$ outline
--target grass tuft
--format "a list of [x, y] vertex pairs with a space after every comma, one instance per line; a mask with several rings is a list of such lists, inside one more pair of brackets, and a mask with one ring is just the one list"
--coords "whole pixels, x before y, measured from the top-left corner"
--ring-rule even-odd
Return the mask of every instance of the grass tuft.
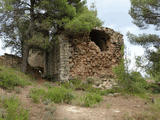
[[103, 99], [101, 98], [103, 97], [98, 94], [92, 93], [88, 93], [82, 98], [83, 102], [83, 105], [86, 107], [93, 107], [95, 104], [100, 103]]
[[0, 72], [0, 87], [4, 88], [5, 89], [14, 89], [15, 86], [19, 86], [23, 87], [27, 85], [29, 85], [32, 83], [28, 80], [30, 80], [30, 77], [16, 70], [9, 68], [4, 67], [0, 67], [1, 71]]
[[53, 88], [49, 88], [46, 92], [44, 89], [35, 89], [37, 88], [31, 89], [30, 94], [31, 99], [32, 97], [33, 102], [38, 103], [41, 101], [39, 100], [50, 101], [56, 103], [70, 103], [74, 97], [73, 93], [72, 95], [72, 90], [64, 88], [65, 87], [51, 87]]
[[2, 96], [0, 102], [0, 107], [4, 109], [5, 111], [1, 117], [0, 115], [0, 120], [29, 120], [29, 114], [27, 110], [26, 110], [22, 107], [21, 106], [21, 105], [18, 99], [12, 96], [13, 97], [4, 97], [4, 95], [2, 99]]

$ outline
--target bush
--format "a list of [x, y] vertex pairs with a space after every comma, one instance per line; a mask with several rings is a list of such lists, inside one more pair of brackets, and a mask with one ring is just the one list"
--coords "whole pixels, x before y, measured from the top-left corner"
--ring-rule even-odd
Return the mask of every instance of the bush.
[[26, 75], [16, 70], [10, 68], [0, 67], [1, 71], [0, 72], [0, 87], [4, 88], [5, 89], [14, 89], [15, 86], [19, 86], [23, 87], [32, 83], [29, 82], [30, 79], [31, 78]]
[[127, 67], [124, 62], [125, 61], [121, 61], [121, 63], [119, 64], [120, 65], [114, 68], [114, 72], [116, 76], [118, 84], [121, 90], [128, 93], [133, 94], [137, 94], [144, 93], [146, 92], [146, 88], [148, 87], [146, 80], [143, 78], [139, 72], [129, 72], [128, 68]]
[[74, 97], [71, 90], [69, 89], [67, 89], [63, 87], [51, 87], [53, 88], [49, 88], [48, 91], [46, 91], [43, 89], [37, 89], [35, 88], [30, 91], [30, 96], [33, 100], [35, 103], [41, 102], [40, 101], [41, 99], [46, 100], [48, 100], [55, 103], [70, 103], [71, 101]]
[[159, 94], [160, 92], [160, 86], [156, 83], [153, 83], [149, 84], [149, 85], [147, 89], [149, 89], [152, 93], [157, 94]]
[[87, 87], [88, 89], [90, 85], [88, 84], [83, 83], [81, 79], [76, 78], [74, 79], [73, 79], [68, 82], [69, 81], [61, 83], [61, 86], [67, 88], [67, 89], [80, 90], [84, 90], [85, 91]]
[[5, 109], [5, 113], [3, 115], [3, 118], [1, 118], [2, 116], [1, 117], [0, 115], [0, 120], [29, 120], [29, 115], [27, 110], [26, 110], [22, 107], [21, 106], [21, 105], [18, 99], [14, 97], [10, 97], [10, 98], [5, 97], [5, 98], [2, 99], [2, 97], [0, 101], [0, 106]]
[[90, 79], [90, 82], [88, 79], [87, 82], [82, 82], [82, 80], [78, 79], [74, 79], [72, 80], [71, 80], [68, 82], [61, 83], [61, 86], [66, 88], [67, 89], [80, 90], [85, 91], [91, 93], [95, 93], [101, 95], [107, 95], [111, 93], [119, 92], [119, 89], [117, 88], [110, 89], [106, 90], [102, 90], [99, 88], [94, 88], [93, 86], [93, 82], [92, 81], [94, 80]]
[[49, 89], [46, 95], [45, 94], [45, 98], [49, 99], [54, 102], [57, 103], [70, 103], [71, 101], [74, 97], [71, 90], [69, 89], [68, 89], [61, 87], [62, 88], [58, 87], [54, 87], [50, 89]]
[[31, 89], [29, 97], [30, 96], [31, 97], [34, 103], [39, 103], [41, 99], [41, 97], [42, 99], [44, 94], [45, 96], [46, 92], [44, 89], [38, 89], [34, 88], [32, 89]]
[[103, 97], [98, 94], [92, 93], [88, 93], [82, 98], [83, 104], [85, 107], [91, 107], [96, 104], [102, 101], [103, 99], [101, 98]]

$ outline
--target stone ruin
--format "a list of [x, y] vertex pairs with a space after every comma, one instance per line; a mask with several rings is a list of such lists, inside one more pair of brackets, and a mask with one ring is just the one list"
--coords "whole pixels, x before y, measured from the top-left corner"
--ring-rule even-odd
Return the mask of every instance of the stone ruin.
[[[111, 88], [113, 84], [113, 79], [114, 75], [112, 71], [113, 67], [117, 65], [120, 61], [123, 55], [122, 55], [123, 35], [109, 28], [106, 28], [102, 27], [100, 28], [96, 28], [91, 31], [89, 35], [69, 36], [65, 34], [60, 34], [57, 41], [53, 44], [53, 48], [49, 51], [46, 53], [38, 49], [33, 49], [35, 48], [30, 49], [29, 53], [28, 62], [29, 66], [33, 68], [34, 69], [39, 69], [43, 71], [43, 76], [49, 76], [53, 79], [61, 81], [67, 81], [78, 77], [84, 80], [89, 79], [91, 78], [94, 82], [95, 83], [95, 87], [102, 88]], [[16, 65], [20, 66], [21, 62], [21, 58], [12, 55], [5, 54], [5, 55], [0, 57], [0, 62], [3, 64], [9, 64]], [[6, 63], [2, 63], [2, 61], [4, 62]]]
[[121, 51], [123, 43], [123, 35], [109, 28], [106, 28], [102, 27], [100, 28], [96, 28], [91, 31], [89, 35], [81, 35], [74, 37], [75, 36], [70, 36], [63, 34], [59, 35], [58, 40], [59, 41], [54, 43], [53, 49], [48, 52], [47, 55], [42, 51], [35, 49], [31, 49], [29, 53], [29, 56], [28, 61], [29, 65], [35, 68], [43, 68], [44, 72], [44, 74], [47, 73], [47, 75], [52, 76], [54, 79], [62, 81], [67, 81], [70, 79], [76, 78], [78, 77], [84, 79], [90, 78], [95, 79], [97, 87], [110, 86], [110, 82], [112, 82], [112, 77], [113, 79], [114, 75], [112, 71], [113, 67], [117, 65], [120, 61], [122, 57]]
[[16, 68], [20, 68], [22, 59], [20, 57], [10, 54], [5, 53], [3, 56], [0, 56], [0, 65], [2, 65]]

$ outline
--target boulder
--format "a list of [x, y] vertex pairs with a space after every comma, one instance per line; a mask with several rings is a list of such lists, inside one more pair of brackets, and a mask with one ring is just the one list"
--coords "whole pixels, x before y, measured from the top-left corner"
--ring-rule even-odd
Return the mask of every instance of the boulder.
[[29, 54], [28, 60], [28, 64], [32, 67], [37, 68], [37, 67], [44, 68], [44, 53], [42, 51], [34, 49], [30, 49]]

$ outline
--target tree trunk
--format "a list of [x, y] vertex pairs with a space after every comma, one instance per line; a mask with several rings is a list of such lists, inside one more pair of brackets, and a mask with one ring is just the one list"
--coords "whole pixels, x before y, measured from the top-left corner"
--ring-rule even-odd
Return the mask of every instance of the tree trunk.
[[22, 62], [21, 71], [25, 73], [27, 72], [28, 59], [29, 53], [29, 46], [27, 45], [23, 45], [23, 51], [22, 58]]
[[27, 44], [27, 40], [29, 40], [32, 36], [32, 35], [34, 28], [34, 8], [35, 0], [30, 0], [30, 8], [31, 6], [30, 11], [30, 15], [31, 19], [29, 27], [26, 33], [26, 41], [23, 42], [23, 47], [21, 48], [23, 48], [22, 52], [23, 50], [22, 57], [22, 62], [21, 71], [25, 73], [27, 72], [28, 61], [29, 51], [30, 48], [29, 47]]

